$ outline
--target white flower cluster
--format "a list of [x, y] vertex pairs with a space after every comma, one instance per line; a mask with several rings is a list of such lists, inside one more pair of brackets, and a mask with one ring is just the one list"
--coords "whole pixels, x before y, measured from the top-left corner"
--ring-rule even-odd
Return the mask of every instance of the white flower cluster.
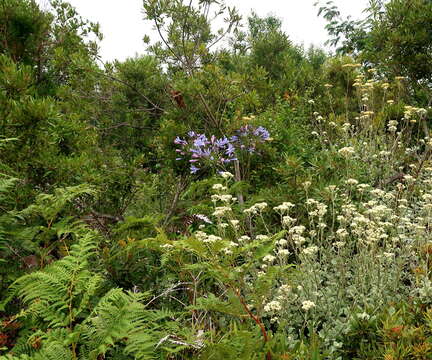
[[303, 234], [306, 229], [306, 227], [302, 225], [298, 225], [293, 227], [289, 230], [289, 234], [295, 234], [299, 235]]
[[260, 202], [262, 203], [257, 203], [255, 204], [251, 207], [244, 210], [245, 215], [246, 214], [253, 215], [263, 211], [268, 205], [266, 202]]
[[241, 243], [250, 241], [250, 237], [246, 235], [241, 236], [238, 240], [240, 243], [241, 241]]
[[290, 254], [289, 250], [285, 249], [279, 249], [277, 252], [278, 256], [282, 257], [286, 257]]
[[369, 188], [371, 186], [368, 184], [359, 184], [357, 185], [357, 189], [359, 192], [363, 192]]
[[308, 247], [304, 249], [303, 249], [302, 253], [307, 256], [311, 256], [315, 255], [318, 251], [319, 250], [317, 246], [313, 245]]
[[295, 206], [295, 205], [289, 202], [283, 202], [282, 204], [273, 208], [276, 211], [283, 213], [287, 212], [292, 208]]
[[283, 286], [282, 284], [278, 290], [280, 294], [286, 295], [290, 293], [291, 293], [292, 289], [291, 286], [287, 285], [288, 284], [283, 284]]
[[354, 186], [358, 185], [359, 182], [355, 179], [349, 178], [351, 179], [346, 180], [345, 183], [350, 186]]
[[317, 217], [321, 219], [322, 219], [327, 212], [327, 205], [310, 198], [306, 200], [306, 205], [308, 205], [310, 207], [315, 207], [315, 210], [309, 210], [308, 212], [311, 217]]
[[206, 233], [202, 231], [198, 231], [194, 234], [197, 239], [205, 243], [213, 243], [217, 241], [221, 241], [222, 239], [221, 237], [213, 235], [209, 235]]
[[336, 231], [336, 236], [341, 239], [345, 239], [348, 235], [348, 231], [344, 228], [341, 228]]
[[415, 115], [417, 115], [421, 117], [425, 116], [427, 114], [427, 110], [423, 108], [419, 108], [411, 106], [405, 106], [404, 114], [404, 118], [408, 120], [412, 123], [415, 123], [416, 121], [414, 118]]
[[302, 302], [302, 308], [304, 311], [308, 311], [316, 306], [317, 305], [313, 302], [308, 300]]
[[213, 235], [208, 235], [204, 240], [203, 238], [203, 242], [208, 243], [213, 243], [217, 241], [221, 241], [222, 239], [221, 237]]
[[218, 191], [227, 191], [227, 187], [219, 183], [218, 184], [214, 184], [212, 187], [213, 190]]
[[282, 219], [282, 225], [286, 227], [290, 227], [296, 220], [296, 219], [289, 216], [284, 216]]
[[225, 194], [217, 195], [219, 194], [215, 194], [211, 196], [212, 201], [214, 202], [221, 201], [228, 204], [237, 201], [237, 198], [229, 194]]
[[273, 263], [276, 258], [275, 256], [269, 254], [265, 256], [264, 255], [263, 261], [269, 263]]
[[280, 302], [276, 301], [272, 301], [268, 303], [264, 306], [264, 311], [267, 312], [277, 312], [283, 309]]
[[227, 206], [222, 206], [220, 207], [215, 207], [215, 211], [213, 212], [213, 216], [219, 217], [219, 218], [223, 216], [227, 213], [231, 211], [232, 210], [231, 207]]
[[398, 130], [397, 129], [398, 121], [394, 120], [390, 120], [387, 125], [389, 132], [394, 133]]
[[276, 244], [282, 247], [283, 247], [287, 246], [288, 242], [286, 239], [282, 239], [278, 240]]
[[229, 221], [231, 225], [235, 228], [236, 228], [238, 227], [240, 222], [239, 221], [239, 220], [234, 219]]
[[352, 147], [344, 147], [340, 149], [339, 148], [338, 153], [341, 155], [346, 158], [348, 158], [352, 157], [355, 153], [355, 149]]
[[347, 122], [343, 124], [342, 127], [342, 128], [344, 132], [348, 132], [351, 128], [351, 124]]
[[222, 172], [219, 174], [223, 177], [221, 178], [228, 179], [232, 178], [235, 176], [232, 173], [228, 172]]
[[292, 237], [292, 239], [296, 246], [300, 247], [301, 246], [307, 241], [305, 237], [302, 236], [297, 234], [293, 234]]

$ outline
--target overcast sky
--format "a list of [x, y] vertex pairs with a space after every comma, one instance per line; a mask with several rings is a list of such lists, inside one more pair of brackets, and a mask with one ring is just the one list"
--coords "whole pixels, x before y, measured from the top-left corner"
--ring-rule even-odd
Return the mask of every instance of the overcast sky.
[[[102, 60], [109, 61], [116, 59], [123, 60], [128, 57], [143, 53], [145, 48], [142, 39], [147, 34], [151, 36], [152, 40], [156, 40], [152, 31], [152, 25], [143, 21], [142, 4], [144, 0], [68, 0], [76, 8], [81, 16], [95, 22], [100, 22], [101, 30], [104, 35], [104, 39], [100, 45]], [[317, 17], [317, 8], [313, 6], [316, 0], [226, 0], [226, 5], [237, 7], [245, 19], [252, 9], [256, 11], [258, 15], [263, 16], [270, 14], [276, 15], [282, 19], [284, 31], [288, 34], [291, 40], [298, 44], [302, 43], [307, 47], [312, 44], [322, 46], [327, 38], [327, 34], [324, 28], [326, 22], [321, 18]], [[360, 17], [362, 10], [368, 5], [368, 0], [333, 0], [343, 15], [350, 15], [354, 18]], [[49, 0], [37, 0], [41, 5], [45, 5]]]

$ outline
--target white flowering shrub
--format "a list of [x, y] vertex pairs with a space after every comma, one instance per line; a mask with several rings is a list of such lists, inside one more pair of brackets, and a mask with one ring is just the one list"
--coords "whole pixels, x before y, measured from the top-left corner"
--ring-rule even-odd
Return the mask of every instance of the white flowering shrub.
[[[227, 172], [220, 174], [219, 182], [212, 185], [208, 201], [212, 206], [199, 228], [189, 236], [174, 240], [162, 239], [163, 264], [187, 287], [189, 308], [192, 312], [190, 323], [193, 328], [206, 330], [208, 354], [219, 353], [221, 347], [236, 348], [238, 359], [249, 348], [248, 356], [279, 354], [301, 359], [317, 354], [329, 359], [350, 359], [355, 357], [358, 349], [367, 353], [360, 343], [379, 340], [373, 339], [380, 327], [388, 326], [390, 333], [402, 320], [389, 311], [395, 306], [402, 308], [409, 303], [420, 309], [431, 306], [432, 284], [430, 276], [432, 249], [431, 223], [432, 199], [432, 168], [429, 158], [432, 144], [429, 137], [419, 136], [419, 143], [412, 143], [414, 127], [427, 133], [421, 126], [425, 121], [425, 110], [408, 106], [404, 108], [403, 117], [383, 122], [384, 109], [399, 101], [390, 99], [389, 83], [369, 80], [358, 74], [355, 86], [362, 110], [358, 117], [350, 120], [348, 116], [327, 118], [313, 112], [315, 130], [311, 135], [319, 138], [322, 148], [320, 156], [335, 167], [329, 183], [313, 176], [318, 164], [301, 174], [302, 184], [295, 187], [297, 192], [294, 197], [286, 197], [275, 203], [275, 197], [259, 194], [253, 202], [246, 194], [246, 201], [239, 201], [233, 175]], [[219, 331], [228, 326], [236, 345], [231, 344], [225, 331]], [[376, 108], [378, 89], [382, 97], [382, 109]], [[383, 356], [384, 352], [376, 352], [371, 358]], [[316, 102], [308, 102], [308, 106], [314, 107]]]
[[[328, 197], [327, 203], [308, 197], [304, 204], [283, 203], [270, 209], [268, 203], [260, 202], [243, 210], [242, 215], [233, 209], [237, 199], [228, 194], [228, 176], [223, 184], [214, 185], [212, 199], [214, 206], [212, 224], [206, 223], [192, 237], [163, 244], [165, 258], [178, 261], [176, 266], [189, 273], [194, 286], [195, 306], [203, 313], [195, 319], [203, 325], [213, 317], [208, 311], [219, 311], [238, 319], [248, 317], [252, 324], [258, 322], [269, 332], [281, 331], [289, 336], [292, 348], [308, 334], [317, 333], [327, 349], [337, 352], [342, 345], [343, 335], [349, 332], [352, 320], [359, 316], [370, 316], [386, 308], [390, 302], [402, 301], [414, 296], [424, 303], [429, 302], [432, 287], [429, 278], [418, 276], [428, 272], [428, 252], [424, 250], [432, 246], [432, 239], [429, 232], [432, 207], [432, 168], [424, 168], [414, 181], [409, 175], [388, 192], [349, 178], [342, 187], [330, 186], [324, 190]], [[264, 222], [264, 212], [275, 212], [280, 219], [280, 227], [267, 228], [266, 234], [251, 233], [247, 222]], [[304, 207], [308, 217], [302, 225], [294, 216], [298, 207]], [[210, 279], [213, 283], [212, 297], [201, 285]], [[410, 186], [416, 182], [416, 192]], [[191, 262], [185, 266], [186, 257]], [[310, 184], [305, 184], [306, 193]]]

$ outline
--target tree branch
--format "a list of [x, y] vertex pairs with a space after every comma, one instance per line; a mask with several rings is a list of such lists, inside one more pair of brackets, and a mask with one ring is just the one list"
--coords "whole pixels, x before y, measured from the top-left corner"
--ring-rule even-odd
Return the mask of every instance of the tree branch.
[[112, 80], [120, 83], [126, 86], [132, 90], [136, 93], [153, 106], [153, 109], [149, 109], [150, 111], [153, 110], [158, 110], [164, 112], [166, 111], [157, 105], [145, 95], [143, 94], [137, 89], [132, 85], [126, 82], [111, 75], [103, 73], [102, 75]]

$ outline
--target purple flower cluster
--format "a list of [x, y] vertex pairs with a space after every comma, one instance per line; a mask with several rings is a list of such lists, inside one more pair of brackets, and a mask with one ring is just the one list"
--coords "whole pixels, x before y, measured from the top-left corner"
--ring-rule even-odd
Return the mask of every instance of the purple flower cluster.
[[256, 128], [249, 125], [245, 125], [236, 131], [236, 135], [231, 138], [237, 144], [240, 149], [245, 150], [251, 153], [255, 152], [257, 143], [261, 143], [269, 139], [270, 137], [268, 130], [261, 126]]
[[181, 157], [176, 158], [176, 160], [181, 160], [185, 158], [189, 158], [190, 167], [191, 173], [196, 174], [203, 166], [211, 164], [218, 166], [223, 166], [237, 160], [239, 151], [246, 151], [250, 153], [254, 153], [256, 149], [256, 145], [269, 139], [269, 132], [262, 126], [256, 128], [249, 125], [246, 125], [236, 131], [234, 135], [229, 138], [225, 136], [221, 138], [216, 138], [213, 134], [209, 139], [205, 134], [200, 134], [190, 131], [186, 140], [178, 137], [174, 140], [175, 144], [181, 146], [176, 151]]

